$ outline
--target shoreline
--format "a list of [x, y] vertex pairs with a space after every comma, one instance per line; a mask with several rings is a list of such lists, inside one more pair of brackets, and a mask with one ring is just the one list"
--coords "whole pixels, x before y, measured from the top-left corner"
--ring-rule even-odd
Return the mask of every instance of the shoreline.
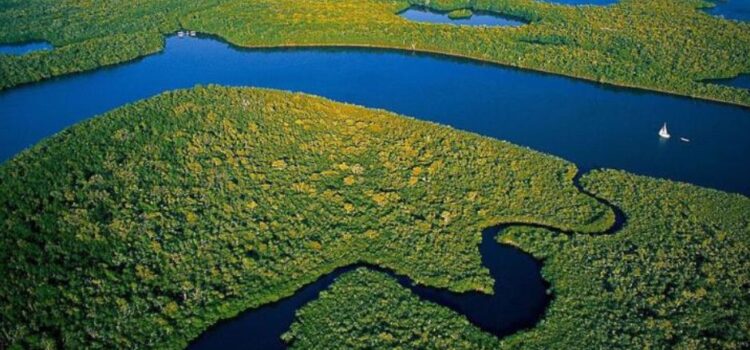
[[[611, 87], [637, 90], [645, 92], [653, 92], [671, 96], [700, 100], [734, 106], [750, 110], [750, 102], [746, 103], [731, 101], [713, 97], [692, 95], [664, 89], [598, 79], [590, 77], [559, 72], [542, 68], [536, 68], [513, 64], [490, 59], [482, 58], [460, 53], [413, 47], [415, 48], [374, 44], [310, 43], [287, 43], [271, 45], [246, 45], [238, 44], [220, 35], [206, 32], [198, 32], [196, 38], [210, 38], [229, 45], [233, 48], [242, 50], [305, 49], [368, 49], [399, 52], [404, 53], [419, 53], [439, 57], [465, 60], [476, 63], [490, 64], [499, 67], [517, 69], [530, 72], [534, 72], [569, 78]], [[163, 53], [166, 48], [166, 39], [176, 35], [176, 33], [162, 33], [162, 47], [158, 50], [123, 61], [111, 64], [106, 64], [93, 69], [83, 70], [77, 70], [44, 78], [39, 80], [25, 82], [4, 87], [0, 85], [0, 94], [17, 88], [77, 74], [85, 74], [134, 62], [155, 55]], [[735, 77], [727, 77], [715, 79], [731, 79]]]

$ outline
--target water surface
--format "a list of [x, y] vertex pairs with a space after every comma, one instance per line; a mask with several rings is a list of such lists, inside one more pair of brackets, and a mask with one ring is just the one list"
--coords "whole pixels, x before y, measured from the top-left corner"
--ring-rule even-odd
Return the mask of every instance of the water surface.
[[[169, 90], [211, 83], [238, 86], [255, 86], [305, 92], [369, 107], [381, 108], [520, 144], [570, 160], [584, 170], [599, 167], [623, 169], [635, 173], [684, 181], [729, 191], [750, 194], [750, 136], [750, 110], [734, 106], [637, 90], [616, 88], [584, 81], [450, 58], [391, 51], [355, 49], [307, 49], [239, 50], [212, 38], [167, 39], [165, 52], [127, 64], [47, 81], [0, 92], [0, 159], [5, 159], [66, 127], [119, 106]], [[660, 141], [657, 133], [663, 122], [668, 122], [673, 138], [665, 142]], [[691, 139], [690, 143], [679, 142], [679, 136]]]
[[398, 14], [402, 17], [417, 22], [444, 24], [466, 25], [473, 26], [519, 26], [525, 24], [525, 22], [515, 19], [488, 12], [480, 11], [473, 11], [473, 15], [468, 18], [453, 19], [449, 18], [447, 12], [439, 12], [420, 7], [412, 7]]
[[22, 55], [33, 52], [38, 51], [44, 51], [53, 49], [52, 45], [46, 42], [27, 42], [29, 43], [9, 44], [0, 44], [0, 54], [15, 55]]
[[720, 79], [711, 81], [716, 84], [726, 85], [743, 89], [750, 89], [750, 74], [741, 74], [738, 76], [733, 78], [725, 79]]
[[750, 21], [750, 0], [719, 0], [713, 1], [716, 5], [716, 6], [707, 10], [708, 13], [713, 15], [722, 17], [727, 19], [731, 19], [741, 21]]

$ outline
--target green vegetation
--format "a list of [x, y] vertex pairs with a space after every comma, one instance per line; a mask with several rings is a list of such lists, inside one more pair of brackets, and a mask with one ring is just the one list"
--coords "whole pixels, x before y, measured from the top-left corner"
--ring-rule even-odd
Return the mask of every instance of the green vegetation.
[[750, 244], [750, 201], [747, 197], [701, 188], [691, 185], [633, 175], [622, 171], [594, 171], [584, 176], [582, 182], [587, 190], [621, 208], [629, 218], [626, 226], [615, 234], [593, 238], [582, 235], [564, 236], [542, 231], [515, 230], [500, 239], [513, 243], [545, 261], [543, 274], [552, 285], [555, 297], [544, 322], [529, 332], [510, 339], [507, 344], [516, 347], [546, 349], [552, 348], [707, 349], [742, 349], [750, 346]]
[[583, 177], [586, 189], [610, 201], [624, 210], [630, 219], [623, 230], [612, 235], [597, 236], [555, 233], [544, 229], [517, 226], [508, 229], [498, 236], [499, 241], [519, 246], [544, 261], [543, 274], [551, 284], [555, 297], [544, 319], [533, 329], [493, 342], [460, 316], [443, 307], [419, 300], [387, 276], [361, 271], [342, 276], [327, 293], [301, 310], [285, 339], [299, 348], [349, 349], [358, 348], [431, 348], [590, 349], [745, 349], [750, 345], [750, 273], [750, 199], [690, 185], [632, 175], [624, 172], [608, 170], [594, 172]]
[[[636, 87], [750, 106], [750, 91], [701, 81], [708, 79], [726, 78], [750, 72], [750, 25], [712, 17], [699, 10], [711, 4], [701, 0], [624, 0], [608, 7], [588, 6], [573, 7], [531, 0], [323, 0], [204, 0], [200, 1], [146, 0], [135, 6], [128, 2], [65, 0], [0, 0], [0, 43], [47, 39], [59, 49], [18, 57], [0, 56], [0, 89], [50, 77], [126, 61], [159, 50], [163, 45], [162, 36], [182, 27], [220, 36], [234, 44], [247, 47], [337, 45], [388, 47], [450, 54], [623, 86]], [[530, 24], [518, 27], [469, 27], [410, 22], [395, 14], [411, 5], [420, 5], [443, 11], [462, 9], [489, 11], [528, 20]]]
[[457, 9], [459, 10], [454, 10], [449, 12], [447, 15], [450, 19], [462, 19], [471, 18], [473, 14], [473, 12], [469, 9]]
[[207, 87], [169, 93], [116, 110], [65, 130], [0, 166], [0, 289], [0, 348], [164, 348], [180, 348], [216, 321], [294, 293], [298, 288], [339, 267], [361, 261], [386, 267], [423, 284], [459, 291], [491, 291], [493, 281], [481, 263], [478, 249], [482, 228], [499, 223], [518, 222], [543, 224], [566, 230], [600, 232], [613, 224], [612, 210], [577, 190], [571, 181], [577, 169], [570, 163], [511, 144], [391, 114], [304, 95], [262, 90]]
[[291, 345], [290, 349], [492, 349], [496, 349], [498, 344], [497, 338], [483, 332], [472, 325], [462, 316], [447, 308], [423, 301], [385, 274], [361, 268], [339, 277], [327, 291], [322, 291], [319, 298], [297, 311], [297, 318], [291, 329], [282, 337]]

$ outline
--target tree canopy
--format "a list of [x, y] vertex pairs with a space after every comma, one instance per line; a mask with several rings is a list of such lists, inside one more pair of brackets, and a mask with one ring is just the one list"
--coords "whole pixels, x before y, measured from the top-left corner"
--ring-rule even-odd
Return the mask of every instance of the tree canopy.
[[[136, 3], [118, 1], [40, 0], [0, 0], [0, 42], [49, 41], [55, 45], [55, 50], [19, 56], [0, 56], [0, 89], [61, 75], [128, 61], [161, 50], [164, 36], [182, 28], [216, 35], [236, 45], [247, 47], [292, 46], [360, 46], [394, 48], [448, 54], [623, 86], [641, 88], [750, 106], [750, 90], [710, 83], [711, 79], [733, 77], [750, 71], [750, 24], [716, 18], [700, 10], [711, 4], [701, 0], [625, 0], [610, 6], [569, 6], [533, 0], [256, 0], [204, 0], [198, 1], [146, 0]], [[396, 14], [412, 5], [466, 14], [470, 10], [487, 11], [523, 19], [530, 23], [517, 27], [473, 27], [410, 22]]]
[[293, 348], [306, 349], [442, 349], [446, 348], [467, 349], [744, 349], [750, 345], [750, 293], [750, 245], [750, 198], [673, 182], [638, 176], [615, 170], [605, 170], [584, 175], [582, 182], [588, 190], [620, 207], [629, 218], [623, 229], [610, 235], [567, 235], [545, 229], [525, 226], [514, 226], [500, 233], [497, 240], [523, 248], [544, 261], [542, 273], [550, 283], [554, 297], [545, 317], [536, 327], [502, 339], [491, 337], [469, 323], [464, 317], [444, 307], [421, 300], [387, 275], [365, 270], [354, 271], [342, 276], [316, 300], [303, 307], [285, 338]]
[[301, 94], [211, 86], [166, 93], [73, 126], [0, 165], [0, 276], [0, 347], [132, 348], [137, 347], [180, 348], [216, 321], [284, 297], [338, 267], [361, 262], [387, 267], [422, 284], [459, 291], [476, 290], [490, 293], [493, 283], [478, 254], [482, 228], [496, 224], [514, 222], [542, 224], [561, 229], [593, 233], [605, 230], [613, 224], [613, 210], [578, 190], [572, 182], [577, 168], [563, 160], [503, 142], [417, 120]]

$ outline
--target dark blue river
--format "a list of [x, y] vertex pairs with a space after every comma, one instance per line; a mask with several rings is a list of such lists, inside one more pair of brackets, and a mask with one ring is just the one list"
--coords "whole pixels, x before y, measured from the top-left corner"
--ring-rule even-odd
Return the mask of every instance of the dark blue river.
[[[634, 173], [678, 180], [733, 192], [750, 194], [750, 109], [728, 105], [631, 89], [623, 89], [557, 76], [456, 59], [404, 52], [351, 49], [304, 49], [240, 50], [211, 38], [168, 38], [165, 52], [127, 64], [24, 86], [0, 92], [0, 161], [5, 160], [42, 139], [78, 122], [125, 104], [170, 90], [211, 83], [227, 85], [264, 87], [306, 92], [346, 102], [384, 109], [509, 141], [570, 160], [584, 170], [600, 167], [623, 169]], [[659, 139], [657, 132], [665, 121], [673, 137], [666, 141]], [[680, 137], [689, 138], [691, 142], [680, 142]]]

